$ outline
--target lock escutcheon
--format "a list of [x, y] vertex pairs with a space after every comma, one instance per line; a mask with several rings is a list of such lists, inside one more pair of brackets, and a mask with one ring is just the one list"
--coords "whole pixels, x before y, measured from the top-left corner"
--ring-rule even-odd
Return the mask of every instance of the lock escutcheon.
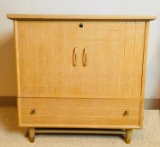
[[81, 28], [83, 28], [83, 23], [80, 23], [79, 26]]

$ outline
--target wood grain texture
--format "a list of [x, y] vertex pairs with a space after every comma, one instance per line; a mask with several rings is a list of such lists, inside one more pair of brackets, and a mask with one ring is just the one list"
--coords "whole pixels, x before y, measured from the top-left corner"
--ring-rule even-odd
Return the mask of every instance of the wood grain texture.
[[[145, 22], [141, 21], [110, 21], [106, 22], [102, 21], [48, 21], [44, 22], [34, 21], [19, 21], [17, 30], [18, 34], [17, 45], [18, 43], [17, 55], [19, 61], [18, 65], [20, 73], [17, 80], [20, 81], [18, 97], [58, 97], [93, 98], [111, 98], [109, 97], [118, 98], [134, 98], [141, 97], [142, 85], [141, 86], [142, 77], [143, 55], [145, 28]], [[77, 47], [77, 66], [74, 68], [72, 61], [72, 54], [75, 47]], [[84, 47], [87, 49], [87, 67], [84, 67], [82, 63], [82, 56]], [[79, 23], [83, 23], [84, 27], [79, 29]]]
[[9, 19], [16, 20], [44, 20], [42, 21], [47, 20], [153, 20], [157, 18], [154, 16], [141, 16], [137, 15], [139, 16], [134, 15], [130, 16], [126, 15], [118, 15], [120, 16], [116, 15], [49, 15], [33, 14], [7, 14], [7, 16]]
[[[104, 128], [102, 127], [108, 128], [112, 128], [113, 126], [117, 126], [117, 128], [124, 128], [125, 125], [139, 128], [140, 110], [140, 99], [116, 99], [118, 100], [112, 99], [83, 99], [65, 98], [67, 99], [61, 98], [18, 98], [19, 110], [20, 126], [28, 126], [32, 127], [36, 126], [51, 127], [59, 127], [57, 126], [66, 127], [90, 127]], [[127, 111], [128, 115], [125, 116], [123, 112]], [[34, 109], [36, 113], [30, 113]]]

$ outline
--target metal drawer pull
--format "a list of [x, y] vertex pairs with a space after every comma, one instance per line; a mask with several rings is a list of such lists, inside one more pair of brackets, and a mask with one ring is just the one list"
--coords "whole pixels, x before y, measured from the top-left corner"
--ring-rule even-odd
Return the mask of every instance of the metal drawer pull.
[[36, 112], [34, 108], [33, 111], [32, 109], [30, 113], [31, 115], [36, 114], [34, 113]]
[[87, 66], [87, 48], [84, 48], [83, 53], [83, 60], [82, 58], [83, 62], [83, 66]]
[[124, 116], [128, 116], [129, 114], [128, 110], [127, 112], [126, 110], [123, 114]]
[[73, 66], [77, 66], [77, 47], [75, 47], [73, 51], [73, 55], [72, 58], [73, 62]]

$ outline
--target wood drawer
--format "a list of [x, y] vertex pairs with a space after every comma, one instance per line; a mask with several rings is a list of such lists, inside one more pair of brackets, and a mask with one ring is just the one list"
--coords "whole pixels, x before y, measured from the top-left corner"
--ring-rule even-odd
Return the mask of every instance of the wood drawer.
[[[136, 128], [140, 128], [140, 99], [85, 99], [63, 98], [18, 98], [19, 121], [20, 126], [35, 127], [54, 127], [77, 128], [125, 128]], [[125, 111], [127, 111], [128, 115], [124, 115]], [[31, 112], [35, 109], [35, 113]]]

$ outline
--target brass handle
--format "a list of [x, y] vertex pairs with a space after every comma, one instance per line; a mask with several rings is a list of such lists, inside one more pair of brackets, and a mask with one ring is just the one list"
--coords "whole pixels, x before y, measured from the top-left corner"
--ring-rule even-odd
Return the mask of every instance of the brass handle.
[[87, 66], [87, 48], [84, 48], [83, 53], [83, 66]]
[[129, 114], [128, 110], [127, 112], [126, 110], [123, 114], [124, 116], [128, 116]]
[[36, 114], [34, 113], [36, 112], [34, 108], [33, 111], [32, 109], [30, 113], [31, 115]]
[[77, 47], [75, 47], [73, 51], [73, 58], [72, 56], [73, 62], [73, 66], [77, 66]]

